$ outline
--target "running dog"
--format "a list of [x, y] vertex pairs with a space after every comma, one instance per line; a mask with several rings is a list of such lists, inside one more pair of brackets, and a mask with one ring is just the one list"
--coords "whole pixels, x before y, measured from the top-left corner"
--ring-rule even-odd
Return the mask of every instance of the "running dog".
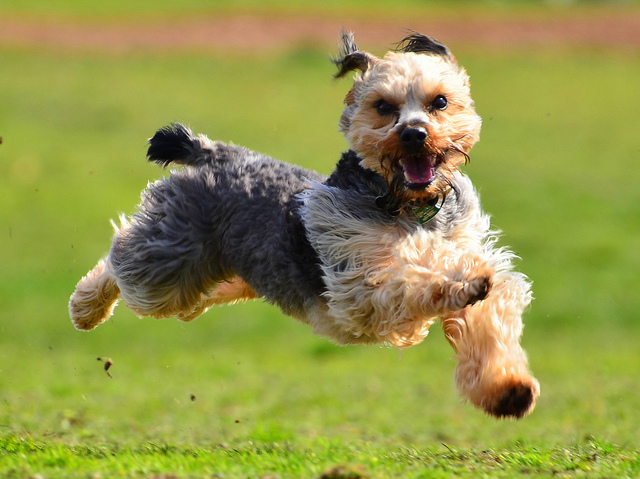
[[524, 275], [513, 270], [514, 253], [497, 246], [497, 235], [480, 206], [478, 195], [469, 179], [459, 171], [479, 137], [481, 119], [475, 112], [467, 74], [444, 45], [429, 37], [412, 32], [381, 59], [356, 47], [352, 34], [342, 34], [337, 78], [355, 71], [353, 86], [346, 96], [340, 126], [350, 145], [328, 177], [240, 147], [213, 141], [177, 123], [159, 130], [149, 141], [148, 159], [165, 167], [176, 166], [168, 177], [147, 186], [137, 210], [117, 227], [109, 254], [80, 281], [68, 305], [75, 328], [89, 331], [108, 319], [119, 299], [138, 315], [191, 321], [214, 305], [263, 298], [339, 344], [384, 343], [404, 349], [422, 342], [434, 320], [439, 320], [458, 360], [455, 378], [461, 396], [495, 417], [521, 417], [533, 410], [540, 385], [529, 372], [527, 357], [519, 343], [522, 330], [521, 315], [531, 300], [530, 284]]

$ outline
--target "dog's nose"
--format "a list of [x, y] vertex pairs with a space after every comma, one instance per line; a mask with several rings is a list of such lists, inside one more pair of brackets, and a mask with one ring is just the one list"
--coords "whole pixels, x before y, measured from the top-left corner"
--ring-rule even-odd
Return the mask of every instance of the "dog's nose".
[[404, 129], [400, 135], [400, 141], [406, 148], [411, 149], [422, 147], [424, 143], [427, 138], [427, 132], [425, 128], [419, 127], [409, 127]]

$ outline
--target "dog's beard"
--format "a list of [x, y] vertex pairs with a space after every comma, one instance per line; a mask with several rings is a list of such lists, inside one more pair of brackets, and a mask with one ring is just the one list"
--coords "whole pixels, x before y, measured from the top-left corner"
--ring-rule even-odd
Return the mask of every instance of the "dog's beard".
[[403, 169], [397, 169], [388, 180], [388, 190], [384, 195], [377, 198], [376, 203], [380, 208], [384, 209], [393, 216], [399, 215], [401, 211], [410, 205], [421, 204], [429, 202], [442, 195], [446, 195], [451, 189], [453, 185], [449, 178], [439, 168], [434, 170], [434, 175], [432, 180], [421, 188], [415, 184], [408, 184]]
[[459, 165], [469, 163], [469, 156], [465, 151], [452, 142], [447, 149], [427, 148], [416, 154], [406, 153], [399, 157], [387, 156], [382, 158], [375, 169], [385, 178], [388, 188], [385, 194], [376, 199], [377, 206], [385, 210], [392, 216], [397, 216], [406, 208], [412, 206], [420, 206], [447, 195], [455, 187], [452, 181], [453, 174], [459, 170]]

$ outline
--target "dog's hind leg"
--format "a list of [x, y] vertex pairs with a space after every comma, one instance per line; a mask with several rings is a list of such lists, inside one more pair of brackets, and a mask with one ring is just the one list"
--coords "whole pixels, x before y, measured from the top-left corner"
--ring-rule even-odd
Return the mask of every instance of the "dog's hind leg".
[[236, 277], [219, 284], [207, 294], [202, 294], [202, 300], [191, 312], [184, 311], [176, 315], [180, 321], [188, 322], [196, 318], [203, 313], [209, 308], [214, 305], [231, 304], [257, 298], [259, 295], [252, 290], [250, 286], [238, 277]]
[[79, 330], [87, 331], [93, 329], [106, 320], [111, 316], [118, 300], [120, 291], [115, 278], [110, 272], [105, 260], [100, 260], [94, 269], [79, 281], [69, 303], [69, 310], [74, 326]]

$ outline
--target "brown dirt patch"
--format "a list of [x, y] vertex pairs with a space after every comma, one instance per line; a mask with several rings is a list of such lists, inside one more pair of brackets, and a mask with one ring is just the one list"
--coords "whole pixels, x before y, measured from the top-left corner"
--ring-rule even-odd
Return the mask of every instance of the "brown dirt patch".
[[494, 48], [551, 46], [555, 45], [588, 46], [634, 49], [640, 48], [640, 9], [618, 11], [558, 17], [551, 16], [526, 18], [521, 16], [501, 18], [486, 17], [461, 21], [450, 18], [436, 21], [409, 19], [380, 20], [328, 18], [312, 18], [301, 16], [270, 17], [245, 15], [241, 16], [182, 18], [171, 22], [154, 20], [142, 24], [125, 21], [94, 22], [50, 21], [5, 17], [0, 19], [0, 46], [9, 46], [108, 52], [114, 53], [134, 51], [175, 50], [272, 50], [302, 45], [321, 46], [333, 51], [341, 27], [354, 31], [359, 42], [368, 48], [385, 47], [402, 36], [404, 28], [408, 28], [431, 35], [450, 45], [469, 45]]

